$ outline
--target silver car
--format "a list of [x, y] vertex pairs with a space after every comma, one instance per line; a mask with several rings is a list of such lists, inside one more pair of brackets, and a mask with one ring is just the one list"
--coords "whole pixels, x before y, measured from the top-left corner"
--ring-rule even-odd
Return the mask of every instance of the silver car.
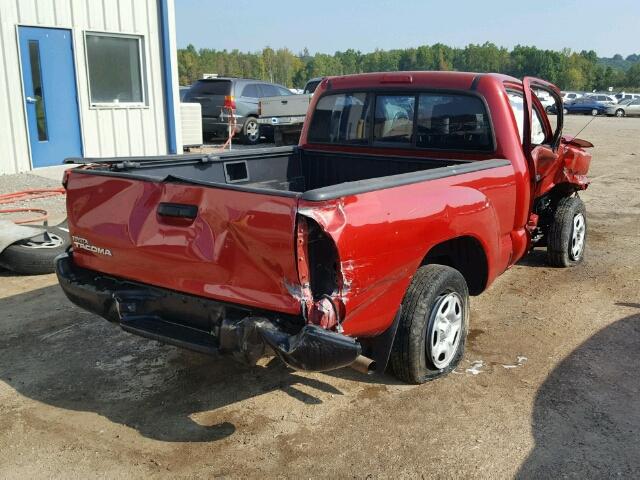
[[606, 110], [606, 114], [610, 116], [614, 116], [620, 117], [627, 116], [640, 115], [640, 98], [635, 100], [624, 100], [617, 104], [608, 106]]

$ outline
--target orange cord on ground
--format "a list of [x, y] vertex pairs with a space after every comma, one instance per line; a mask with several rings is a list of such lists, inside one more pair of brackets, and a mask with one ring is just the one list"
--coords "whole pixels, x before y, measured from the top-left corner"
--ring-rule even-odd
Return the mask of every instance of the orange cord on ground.
[[[27, 201], [65, 194], [65, 189], [61, 187], [60, 188], [44, 189], [33, 189], [17, 192], [5, 194], [0, 194], [0, 204], [8, 204], [23, 201]], [[29, 208], [15, 208], [13, 209], [0, 209], [0, 214], [28, 212], [33, 212], [40, 213], [40, 216], [32, 218], [13, 220], [15, 224], [21, 224], [39, 222], [45, 221], [48, 217], [48, 213], [45, 209]]]

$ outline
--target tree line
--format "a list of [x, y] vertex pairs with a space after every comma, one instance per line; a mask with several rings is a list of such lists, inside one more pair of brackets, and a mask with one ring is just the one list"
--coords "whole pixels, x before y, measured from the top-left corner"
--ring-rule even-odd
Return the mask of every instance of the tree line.
[[307, 49], [297, 54], [286, 48], [274, 49], [267, 47], [258, 52], [229, 51], [206, 48], [196, 49], [192, 44], [178, 51], [179, 79], [181, 85], [189, 85], [206, 73], [216, 73], [222, 76], [234, 76], [261, 79], [291, 87], [302, 88], [308, 79], [327, 75], [339, 75], [380, 71], [425, 70], [448, 70], [503, 73], [519, 78], [526, 76], [536, 76], [547, 80], [566, 90], [605, 90], [612, 86], [614, 90], [631, 89], [640, 90], [640, 55], [631, 55], [624, 59], [618, 55], [611, 59], [599, 58], [594, 51], [575, 52], [568, 49], [557, 51], [519, 45], [510, 50], [488, 42], [482, 45], [471, 44], [463, 48], [455, 48], [440, 44], [420, 46], [416, 48], [381, 50], [365, 53], [352, 49], [330, 55], [322, 53], [310, 54]]

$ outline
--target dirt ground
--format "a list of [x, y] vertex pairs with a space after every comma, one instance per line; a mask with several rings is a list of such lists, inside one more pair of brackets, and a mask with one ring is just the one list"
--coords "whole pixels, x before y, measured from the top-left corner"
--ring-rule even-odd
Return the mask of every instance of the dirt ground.
[[[306, 374], [289, 370], [276, 361], [267, 359], [255, 368], [242, 367], [230, 360], [220, 361], [126, 334], [115, 326], [70, 304], [57, 286], [54, 276], [22, 277], [0, 272], [0, 478], [262, 477], [407, 478], [636, 478], [640, 477], [640, 172], [640, 119], [597, 118], [580, 136], [596, 143], [589, 190], [582, 195], [588, 208], [589, 234], [585, 263], [571, 270], [546, 267], [543, 251], [536, 251], [498, 279], [485, 294], [473, 298], [470, 339], [462, 365], [449, 377], [420, 386], [405, 386], [389, 375], [368, 378], [347, 369], [325, 374]], [[565, 133], [576, 133], [590, 118], [568, 117]]]

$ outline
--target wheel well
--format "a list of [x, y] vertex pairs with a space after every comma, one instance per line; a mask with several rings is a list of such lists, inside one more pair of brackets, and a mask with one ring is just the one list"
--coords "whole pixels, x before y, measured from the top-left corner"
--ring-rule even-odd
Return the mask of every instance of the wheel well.
[[469, 236], [464, 236], [448, 240], [432, 247], [422, 261], [421, 265], [432, 264], [437, 264], [446, 265], [456, 269], [462, 274], [466, 281], [471, 295], [477, 295], [483, 292], [487, 283], [488, 271], [488, 267], [486, 255], [482, 246], [478, 240]]

